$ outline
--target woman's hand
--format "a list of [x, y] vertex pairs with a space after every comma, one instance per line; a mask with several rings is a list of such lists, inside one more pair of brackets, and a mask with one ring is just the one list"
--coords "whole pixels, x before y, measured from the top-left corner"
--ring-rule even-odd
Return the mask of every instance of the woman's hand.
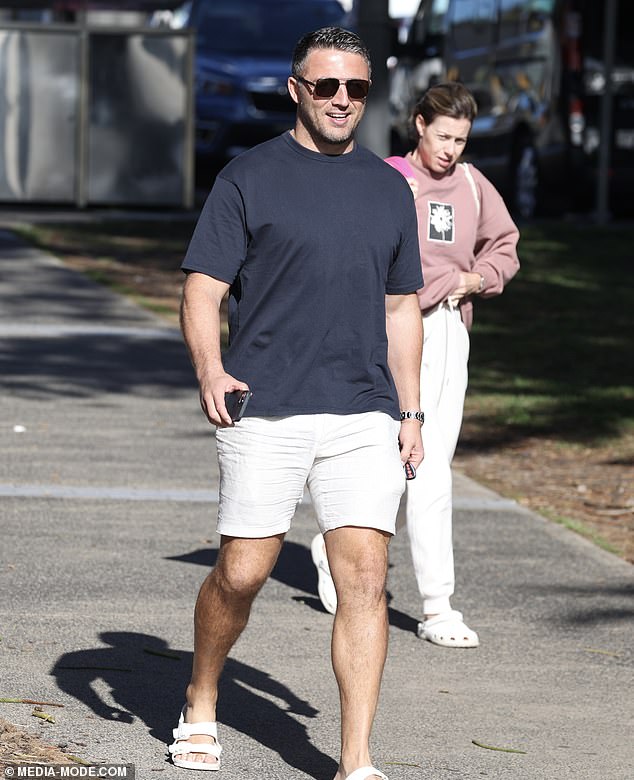
[[470, 295], [476, 294], [481, 291], [482, 278], [479, 273], [471, 272], [459, 272], [459, 284], [448, 297], [448, 301], [453, 308], [457, 307], [463, 298]]

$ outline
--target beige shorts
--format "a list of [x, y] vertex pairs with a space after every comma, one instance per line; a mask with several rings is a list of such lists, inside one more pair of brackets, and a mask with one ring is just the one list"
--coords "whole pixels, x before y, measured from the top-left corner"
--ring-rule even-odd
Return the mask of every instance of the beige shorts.
[[393, 534], [401, 495], [405, 487], [404, 471], [400, 458], [398, 440], [400, 423], [382, 411], [347, 415], [321, 414], [271, 418], [254, 417], [241, 419], [233, 428], [219, 428], [216, 433], [220, 474], [218, 521], [217, 530], [222, 535], [249, 538], [260, 538], [287, 532], [307, 484], [322, 533], [343, 526], [371, 527]]

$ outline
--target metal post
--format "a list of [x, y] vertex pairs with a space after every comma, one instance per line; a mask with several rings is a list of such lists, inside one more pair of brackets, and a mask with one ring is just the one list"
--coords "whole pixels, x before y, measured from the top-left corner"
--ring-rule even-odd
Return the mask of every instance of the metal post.
[[389, 0], [356, 0], [355, 5], [357, 16], [358, 33], [370, 50], [372, 62], [372, 88], [368, 99], [364, 117], [357, 134], [358, 141], [381, 157], [387, 157], [390, 152], [389, 95], [389, 81], [387, 63], [390, 52]]
[[195, 112], [193, 94], [195, 37], [192, 31], [187, 38], [186, 75], [185, 80], [186, 90], [185, 123], [183, 151], [184, 156], [183, 165], [183, 204], [186, 209], [192, 209], [195, 202], [195, 125], [194, 116]]
[[80, 208], [86, 207], [88, 200], [88, 173], [89, 93], [89, 30], [83, 25], [77, 29], [79, 40], [78, 96], [77, 137], [76, 180], [76, 205]]
[[614, 52], [616, 36], [616, 22], [618, 9], [617, 0], [606, 0], [604, 11], [604, 30], [603, 51], [605, 86], [601, 102], [600, 121], [600, 140], [597, 191], [597, 206], [596, 219], [599, 224], [604, 225], [610, 220], [609, 201], [609, 174], [613, 129], [612, 125], [613, 91], [613, 80]]

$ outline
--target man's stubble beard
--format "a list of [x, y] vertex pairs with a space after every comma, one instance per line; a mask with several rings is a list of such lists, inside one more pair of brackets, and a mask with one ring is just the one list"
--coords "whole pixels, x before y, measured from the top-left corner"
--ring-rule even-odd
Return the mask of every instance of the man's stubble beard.
[[304, 111], [301, 101], [297, 108], [297, 114], [303, 125], [316, 143], [320, 142], [332, 145], [337, 145], [344, 146], [350, 143], [353, 139], [358, 125], [363, 115], [363, 114], [355, 116], [355, 123], [344, 137], [329, 134], [320, 128], [309, 113]]

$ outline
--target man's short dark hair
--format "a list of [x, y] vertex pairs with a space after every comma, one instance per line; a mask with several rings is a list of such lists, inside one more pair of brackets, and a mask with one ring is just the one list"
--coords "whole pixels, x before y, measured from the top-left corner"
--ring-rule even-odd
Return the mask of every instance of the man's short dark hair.
[[332, 49], [360, 55], [366, 60], [369, 72], [371, 75], [371, 64], [369, 51], [359, 36], [352, 32], [339, 27], [325, 27], [306, 34], [298, 41], [294, 49], [292, 59], [292, 76], [302, 76], [303, 74], [307, 57], [312, 49]]

